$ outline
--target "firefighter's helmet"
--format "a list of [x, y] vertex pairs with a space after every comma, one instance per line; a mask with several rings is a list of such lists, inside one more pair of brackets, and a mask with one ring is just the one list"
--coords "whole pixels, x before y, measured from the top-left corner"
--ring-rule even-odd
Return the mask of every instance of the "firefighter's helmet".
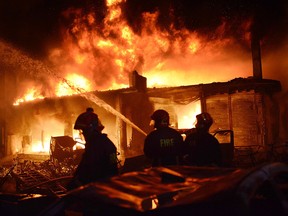
[[209, 130], [209, 129], [213, 123], [213, 119], [209, 113], [205, 112], [202, 113], [197, 115], [196, 114], [196, 119], [197, 121], [195, 127], [199, 129]]
[[85, 110], [87, 111], [83, 113], [78, 116], [75, 122], [74, 129], [82, 130], [83, 132], [86, 131], [93, 129], [100, 130], [100, 131], [104, 129], [104, 127], [101, 123], [99, 119], [97, 114], [95, 113], [94, 112], [93, 108], [89, 107]]
[[89, 107], [86, 110], [86, 112], [80, 114], [77, 118], [74, 125], [74, 129], [83, 130], [85, 130], [91, 127], [93, 122], [95, 124], [98, 120], [98, 115], [94, 113], [93, 109]]
[[159, 109], [155, 111], [151, 116], [151, 118], [154, 122], [154, 126], [155, 128], [164, 127], [168, 127], [169, 125], [169, 113], [166, 111], [162, 109]]

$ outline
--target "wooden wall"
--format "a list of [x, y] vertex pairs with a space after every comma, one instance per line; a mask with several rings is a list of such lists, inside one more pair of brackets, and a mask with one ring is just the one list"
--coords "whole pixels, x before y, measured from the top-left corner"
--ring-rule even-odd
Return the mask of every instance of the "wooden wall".
[[214, 123], [211, 128], [211, 131], [222, 129], [233, 130], [234, 134], [234, 142], [235, 146], [260, 145], [264, 145], [273, 142], [277, 139], [277, 132], [279, 123], [276, 112], [274, 114], [272, 110], [275, 110], [275, 103], [269, 95], [258, 93], [252, 90], [253, 91], [248, 91], [236, 92], [232, 94], [221, 94], [210, 96], [205, 99], [206, 107], [206, 111], [210, 113], [214, 119]]

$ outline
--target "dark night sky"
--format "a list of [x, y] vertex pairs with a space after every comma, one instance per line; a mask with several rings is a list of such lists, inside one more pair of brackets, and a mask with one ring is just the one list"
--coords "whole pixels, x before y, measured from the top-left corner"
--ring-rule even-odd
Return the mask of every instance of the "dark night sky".
[[[189, 29], [195, 30], [209, 37], [213, 37], [213, 31], [220, 25], [223, 18], [231, 23], [230, 27], [225, 34], [231, 34], [241, 39], [241, 33], [238, 28], [239, 24], [252, 16], [255, 22], [253, 27], [260, 37], [266, 37], [270, 42], [270, 46], [280, 46], [287, 35], [288, 24], [287, 17], [287, 0], [201, 0], [197, 1], [189, 0], [147, 0], [143, 1], [137, 0], [128, 0], [123, 5], [123, 11], [129, 24], [137, 34], [141, 34], [141, 12], [160, 10], [160, 15], [158, 21], [159, 25], [163, 28], [168, 28], [172, 21], [176, 27], [180, 28], [184, 26]], [[48, 47], [54, 46], [58, 47], [61, 43], [60, 25], [69, 28], [71, 21], [63, 18], [61, 12], [71, 7], [78, 8], [82, 8], [88, 11], [94, 11], [97, 17], [99, 26], [105, 16], [106, 6], [105, 1], [101, 0], [94, 1], [90, 0], [11, 0], [0, 2], [0, 38], [34, 55], [45, 56]], [[171, 8], [173, 9], [174, 16], [173, 21], [169, 15]]]

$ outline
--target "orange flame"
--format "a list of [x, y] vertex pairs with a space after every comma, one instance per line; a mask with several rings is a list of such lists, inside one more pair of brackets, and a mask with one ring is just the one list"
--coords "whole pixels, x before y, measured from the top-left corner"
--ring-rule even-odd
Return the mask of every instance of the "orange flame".
[[[111, 0], [106, 2], [107, 8], [107, 15], [103, 22], [104, 26], [100, 34], [96, 24], [96, 19], [92, 13], [88, 14], [84, 14], [78, 10], [76, 11], [69, 10], [65, 14], [72, 13], [75, 15], [72, 31], [66, 31], [64, 37], [66, 38], [61, 51], [56, 55], [51, 55], [55, 51], [51, 51], [50, 59], [56, 65], [60, 65], [65, 74], [68, 70], [64, 68], [74, 67], [75, 73], [83, 75], [97, 86], [97, 90], [105, 90], [124, 86], [127, 87], [128, 79], [128, 73], [136, 70], [147, 77], [147, 83], [148, 87], [189, 85], [201, 83], [206, 83], [218, 81], [227, 81], [238, 76], [249, 76], [251, 65], [250, 54], [243, 51], [232, 38], [225, 38], [221, 37], [226, 27], [225, 21], [215, 33], [215, 39], [211, 40], [199, 36], [198, 33], [184, 28], [178, 29], [171, 25], [169, 31], [157, 28], [157, 20], [160, 12], [149, 13], [147, 12], [142, 14], [141, 35], [136, 34], [132, 30], [122, 18], [122, 12], [119, 3], [124, 2], [120, 0]], [[242, 25], [243, 31], [247, 29], [247, 25]], [[104, 75], [101, 79], [97, 74]], [[63, 59], [70, 59], [70, 61], [63, 61]], [[217, 76], [211, 76], [211, 72], [216, 75]], [[76, 37], [77, 43], [73, 43]]]
[[27, 91], [22, 98], [17, 99], [14, 103], [13, 105], [17, 106], [18, 105], [21, 103], [34, 100], [37, 99], [42, 99], [45, 97], [41, 95], [36, 88], [32, 87], [32, 88], [27, 90]]
[[79, 94], [79, 89], [86, 91], [92, 91], [91, 84], [89, 81], [89, 80], [82, 76], [77, 74], [68, 74], [65, 80], [65, 82], [63, 81], [59, 83], [58, 82], [58, 86], [56, 90], [56, 95], [59, 96], [71, 95], [75, 94]]
[[[63, 96], [77, 94], [80, 92], [87, 91], [85, 92], [91, 91], [93, 90], [91, 82], [86, 78], [84, 76], [73, 73], [67, 75], [63, 81], [58, 83], [55, 89], [55, 92], [56, 96]], [[38, 92], [40, 92], [36, 87], [32, 87], [27, 90], [27, 92], [22, 97], [17, 99], [17, 100], [12, 104], [16, 106], [23, 102], [32, 101], [38, 99], [44, 99], [45, 97]]]
[[[63, 78], [67, 79], [76, 88], [80, 87], [87, 91], [123, 88], [128, 86], [129, 73], [135, 70], [147, 78], [147, 87], [189, 85], [219, 81], [227, 81], [238, 76], [244, 77], [250, 76], [252, 65], [250, 53], [244, 51], [234, 39], [223, 36], [228, 25], [225, 21], [218, 27], [212, 40], [199, 35], [196, 31], [191, 31], [185, 28], [177, 28], [171, 24], [169, 30], [158, 28], [159, 11], [142, 13], [142, 18], [138, 33], [135, 33], [123, 18], [121, 3], [125, 3], [125, 0], [106, 0], [107, 13], [104, 20], [98, 21], [94, 11], [88, 13], [79, 9], [71, 8], [63, 12], [63, 17], [69, 19], [73, 16], [73, 22], [70, 29], [63, 29], [63, 45], [56, 49], [50, 50], [49, 60], [57, 69]], [[54, 95], [61, 96], [75, 94], [75, 89], [69, 90], [70, 86], [64, 81], [60, 81], [55, 87]], [[244, 32], [244, 38], [248, 38], [251, 20], [238, 27]], [[39, 92], [41, 91], [34, 88], [33, 99], [46, 97]], [[75, 81], [71, 81], [71, 76], [79, 76], [79, 79], [86, 79], [85, 83], [80, 84]], [[25, 96], [32, 93], [28, 93], [16, 100], [15, 105], [28, 100]], [[169, 13], [173, 18], [173, 11]]]

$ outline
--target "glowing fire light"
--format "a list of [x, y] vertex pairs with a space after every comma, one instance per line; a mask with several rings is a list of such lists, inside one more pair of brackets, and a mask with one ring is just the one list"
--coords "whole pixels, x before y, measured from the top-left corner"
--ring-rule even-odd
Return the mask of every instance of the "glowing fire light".
[[[49, 152], [50, 147], [49, 142], [46, 142], [43, 147], [43, 142], [42, 144], [39, 140], [38, 142], [33, 142], [33, 145], [31, 145], [31, 152]], [[29, 153], [29, 150], [28, 151]]]
[[[68, 74], [64, 81], [58, 83], [56, 90], [56, 96], [64, 96], [68, 95], [79, 94], [78, 88], [79, 89], [83, 91], [92, 91], [92, 85], [88, 79], [83, 76], [73, 73], [72, 74]], [[29, 89], [28, 90], [24, 96], [16, 100], [13, 105], [18, 105], [21, 103], [35, 100], [36, 99], [44, 99], [44, 96], [41, 95], [36, 87], [33, 87]]]
[[[141, 34], [136, 34], [123, 18], [120, 3], [125, 2], [120, 0], [110, 0], [106, 1], [107, 13], [103, 21], [103, 26], [101, 34], [96, 24], [98, 19], [92, 12], [85, 13], [84, 11], [72, 9], [66, 11], [67, 17], [74, 15], [74, 20], [71, 26], [71, 31], [65, 30], [64, 41], [61, 47], [62, 51], [56, 53], [51, 49], [51, 60], [56, 65], [61, 65], [61, 69], [72, 67], [78, 71], [85, 71], [84, 76], [89, 78], [93, 77], [97, 90], [104, 90], [111, 89], [127, 85], [129, 75], [132, 71], [136, 70], [146, 77], [148, 87], [189, 85], [201, 83], [207, 83], [215, 81], [215, 76], [208, 75], [212, 72], [218, 74], [217, 79], [221, 81], [226, 81], [235, 78], [235, 73], [244, 75], [250, 75], [250, 53], [245, 56], [235, 41], [230, 38], [217, 38], [217, 35], [222, 35], [226, 24], [221, 25], [215, 33], [215, 39], [209, 41], [205, 38], [201, 38], [197, 32], [188, 30], [187, 28], [177, 29], [171, 23], [169, 31], [157, 27], [159, 11], [142, 13]], [[105, 74], [105, 80], [104, 80], [94, 74]], [[67, 61], [63, 62], [63, 59], [71, 59], [75, 62]], [[228, 62], [233, 60], [233, 64]], [[229, 50], [233, 50], [232, 54]]]
[[178, 118], [178, 128], [184, 128], [188, 129], [194, 127], [195, 127], [196, 119], [196, 115], [200, 113], [201, 113], [201, 105], [199, 100], [189, 103], [189, 104], [184, 106], [182, 105], [175, 105], [175, 108], [179, 114], [180, 112], [181, 114]]
[[73, 87], [72, 89], [70, 85], [65, 82], [59, 83], [58, 86], [56, 93], [57, 96], [71, 95], [75, 94], [79, 94], [79, 91], [77, 91], [77, 87], [86, 91], [91, 91], [91, 85], [89, 81], [89, 80], [84, 77], [77, 74], [69, 74], [66, 78], [66, 79]]
[[108, 7], [122, 2], [125, 2], [127, 0], [106, 0], [106, 3]]
[[77, 143], [73, 146], [73, 150], [85, 149], [85, 144]]
[[23, 97], [16, 100], [13, 105], [17, 106], [18, 105], [21, 103], [34, 100], [37, 99], [42, 99], [45, 97], [41, 95], [40, 95], [37, 89], [33, 87], [30, 89], [28, 89], [26, 93]]
[[[215, 77], [210, 73], [217, 74], [218, 81], [225, 81], [235, 78], [235, 74], [243, 76], [249, 76], [251, 66], [250, 53], [244, 54], [242, 49], [238, 49], [236, 42], [229, 38], [216, 38], [221, 33], [225, 25], [220, 26], [213, 41], [202, 38], [195, 32], [184, 28], [180, 30], [171, 25], [169, 30], [159, 29], [157, 24], [159, 15], [159, 11], [142, 13], [141, 34], [135, 34], [122, 17], [122, 12], [120, 4], [126, 0], [106, 0], [107, 14], [102, 22], [103, 30], [97, 24], [97, 18], [92, 12], [87, 14], [79, 9], [70, 9], [63, 12], [63, 16], [74, 19], [70, 29], [63, 29], [63, 42], [62, 47], [50, 51], [49, 59], [55, 67], [59, 68], [59, 74], [67, 74], [64, 79], [55, 85], [55, 96], [61, 96], [79, 94], [78, 90], [87, 91], [99, 90], [122, 88], [127, 87], [129, 73], [136, 70], [146, 77], [148, 87], [189, 85], [202, 83], [215, 82]], [[192, 103], [183, 107], [175, 105], [179, 114], [178, 123], [178, 128], [189, 128], [193, 127], [195, 115], [201, 112], [200, 103]], [[40, 89], [32, 88], [21, 98], [15, 101], [14, 105], [27, 101], [45, 98], [39, 93]], [[49, 151], [45, 145], [33, 141], [33, 147], [31, 151]], [[50, 134], [55, 135], [55, 130]]]

